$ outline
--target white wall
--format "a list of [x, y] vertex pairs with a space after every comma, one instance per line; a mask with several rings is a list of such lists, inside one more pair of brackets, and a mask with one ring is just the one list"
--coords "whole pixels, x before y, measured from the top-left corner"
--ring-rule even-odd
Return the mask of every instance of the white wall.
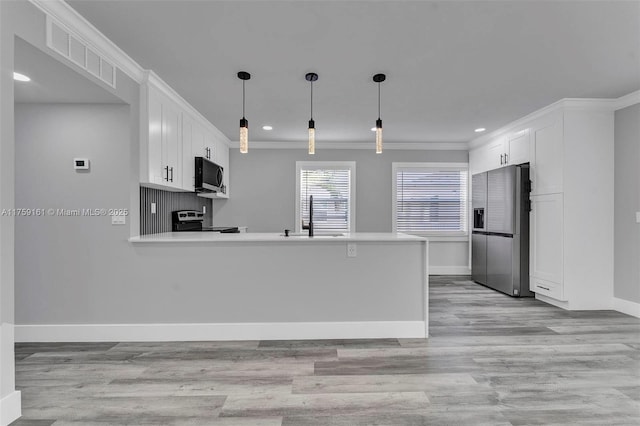
[[629, 302], [640, 303], [640, 226], [636, 221], [636, 212], [640, 212], [640, 104], [636, 104], [615, 112], [615, 193], [614, 256], [615, 260], [614, 277], [614, 297]]
[[[24, 1], [0, 1], [0, 170], [0, 209], [11, 209], [15, 208], [14, 191], [14, 151], [15, 147], [14, 134], [14, 103], [12, 74], [14, 66], [14, 39], [19, 37], [59, 60], [45, 45], [45, 15], [32, 4]], [[0, 218], [0, 407], [0, 424], [6, 424], [12, 419], [20, 415], [20, 394], [15, 391], [13, 334], [14, 320], [14, 221], [12, 217], [6, 216]], [[131, 105], [131, 115], [130, 136], [137, 138], [138, 132], [138, 84], [118, 69], [117, 74], [118, 89], [102, 86]], [[134, 212], [132, 218], [137, 223], [139, 198], [138, 147], [132, 143], [129, 147], [130, 168], [120, 170], [128, 176], [127, 186], [123, 190]], [[93, 77], [73, 64], [67, 63], [68, 66], [91, 80]]]
[[[214, 223], [221, 226], [234, 225], [248, 226], [250, 232], [281, 232], [284, 228], [295, 230], [295, 161], [356, 161], [356, 232], [392, 232], [392, 162], [468, 162], [468, 151], [386, 150], [381, 154], [375, 154], [374, 150], [352, 149], [348, 150], [334, 149], [323, 149], [317, 146], [315, 155], [308, 155], [304, 149], [250, 149], [248, 154], [240, 154], [238, 150], [232, 148], [230, 154], [230, 185], [233, 189], [229, 200], [214, 200]], [[430, 266], [432, 274], [446, 273], [461, 274], [469, 273], [469, 253], [467, 241], [444, 242], [433, 239], [430, 248]]]
[[[130, 208], [127, 188], [129, 180], [129, 105], [47, 104], [16, 104], [15, 113], [16, 164], [29, 166], [16, 168], [16, 206], [23, 208], [60, 209], [91, 209]], [[18, 217], [15, 221], [15, 298], [17, 323], [33, 321], [36, 311], [57, 312], [68, 310], [89, 313], [92, 304], [86, 298], [97, 284], [108, 286], [108, 280], [103, 279], [118, 262], [118, 251], [126, 247], [124, 242], [129, 234], [128, 226], [113, 226], [109, 216], [93, 216], [75, 217], [47, 215]], [[87, 157], [90, 161], [90, 172], [73, 170], [74, 157]]]
[[[344, 246], [324, 244], [309, 255], [310, 247], [288, 244], [275, 250], [268, 244], [251, 244], [247, 247], [236, 244], [167, 244], [133, 245], [127, 241], [128, 227], [111, 225], [109, 217], [30, 216], [16, 218], [16, 259], [15, 272], [17, 340], [41, 335], [52, 329], [41, 325], [89, 324], [101, 326], [117, 324], [181, 324], [362, 321], [389, 320], [414, 320], [422, 315], [422, 302], [414, 297], [389, 305], [389, 278], [378, 285], [365, 274], [350, 287], [337, 292], [329, 286], [324, 287], [313, 279], [285, 283], [277, 274], [299, 277], [316, 267], [317, 252], [344, 258]], [[117, 208], [128, 207], [128, 167], [130, 163], [129, 110], [127, 105], [19, 104], [15, 109], [16, 162], [30, 167], [16, 169], [16, 205], [48, 209]], [[387, 273], [408, 285], [422, 282], [421, 246], [409, 247], [414, 264], [402, 248], [382, 246], [385, 262]], [[82, 174], [73, 170], [71, 160], [78, 155], [91, 159], [91, 172]], [[289, 268], [274, 270], [272, 252], [285, 253], [293, 263]], [[335, 301], [340, 291], [366, 299], [367, 303], [357, 306]], [[360, 263], [372, 256], [366, 244], [361, 244]], [[22, 326], [34, 326], [41, 334], [26, 334], [35, 328]], [[307, 259], [306, 263], [294, 260], [297, 255]], [[402, 290], [395, 299], [409, 296]], [[399, 272], [406, 263], [410, 270]], [[255, 203], [246, 208], [256, 211]], [[313, 294], [311, 299], [298, 296]]]

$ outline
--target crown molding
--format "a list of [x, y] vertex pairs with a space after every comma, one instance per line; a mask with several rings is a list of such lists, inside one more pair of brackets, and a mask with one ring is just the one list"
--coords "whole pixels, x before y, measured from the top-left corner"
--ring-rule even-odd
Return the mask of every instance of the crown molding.
[[[418, 142], [414, 143], [392, 142], [385, 142], [384, 146], [384, 150], [461, 150], [466, 151], [468, 148], [467, 142]], [[369, 142], [316, 142], [316, 150], [334, 150], [338, 149], [343, 150], [351, 149], [358, 150], [368, 150], [375, 151], [375, 147], [373, 143]], [[307, 142], [294, 141], [290, 142], [260, 141], [249, 141], [249, 149], [302, 149], [307, 150], [308, 146]], [[229, 146], [232, 148], [239, 148], [239, 141], [232, 141]]]
[[186, 111], [197, 121], [207, 129], [214, 134], [215, 138], [224, 142], [228, 147], [230, 144], [230, 139], [225, 135], [211, 123], [196, 109], [188, 102], [176, 91], [155, 73], [151, 69], [143, 72], [143, 79], [140, 84], [149, 84], [160, 90], [163, 94], [171, 99], [179, 105], [182, 109]]
[[144, 70], [140, 65], [109, 39], [94, 26], [63, 0], [28, 0], [35, 6], [47, 15], [59, 22], [72, 31], [77, 37], [90, 46], [120, 69], [131, 78], [139, 84], [144, 78]]
[[623, 98], [618, 99], [584, 98], [565, 98], [555, 102], [547, 106], [537, 110], [494, 131], [471, 140], [468, 144], [468, 149], [473, 149], [483, 145], [510, 132], [518, 130], [532, 121], [537, 119], [550, 113], [567, 109], [583, 109], [606, 111], [612, 111], [616, 109], [619, 102]]
[[617, 110], [625, 108], [640, 103], [640, 90], [633, 92], [626, 95], [618, 98], [614, 100], [614, 109]]

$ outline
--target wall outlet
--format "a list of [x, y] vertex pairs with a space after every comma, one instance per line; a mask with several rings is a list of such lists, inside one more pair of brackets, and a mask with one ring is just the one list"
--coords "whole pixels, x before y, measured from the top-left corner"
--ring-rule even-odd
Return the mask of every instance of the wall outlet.
[[347, 246], [347, 257], [356, 257], [357, 255], [357, 245], [354, 243], [348, 243]]
[[77, 170], [89, 170], [89, 159], [85, 158], [75, 158], [73, 159], [74, 163], [74, 169]]
[[156, 208], [156, 204], [157, 203], [153, 202], [151, 204], [151, 214], [156, 214], [157, 210]]
[[202, 209], [202, 213], [205, 214], [206, 214], [206, 206], [203, 206]]
[[111, 217], [111, 221], [112, 225], [122, 225], [126, 224], [126, 216], [122, 215], [112, 215]]
[[640, 212], [636, 212], [636, 222], [639, 223], [640, 223]]

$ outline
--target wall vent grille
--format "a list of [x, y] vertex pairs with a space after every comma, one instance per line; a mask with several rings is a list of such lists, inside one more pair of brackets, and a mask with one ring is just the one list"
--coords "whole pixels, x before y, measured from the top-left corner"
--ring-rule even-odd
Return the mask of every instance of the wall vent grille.
[[116, 87], [116, 67], [113, 63], [109, 61], [95, 49], [74, 34], [52, 18], [47, 15], [46, 20], [46, 42], [47, 46], [64, 57], [88, 72], [106, 84], [114, 88]]

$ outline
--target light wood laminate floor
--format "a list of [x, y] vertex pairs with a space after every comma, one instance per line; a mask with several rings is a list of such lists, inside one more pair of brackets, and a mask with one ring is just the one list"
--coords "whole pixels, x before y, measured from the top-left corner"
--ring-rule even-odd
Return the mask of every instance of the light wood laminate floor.
[[468, 281], [468, 277], [431, 277], [430, 302], [431, 337], [427, 340], [244, 341], [235, 342], [20, 344], [16, 344], [16, 385], [23, 395], [23, 416], [14, 426], [84, 425], [249, 425], [254, 426], [357, 425], [549, 425], [553, 424], [640, 425], [640, 320], [612, 311], [565, 311], [531, 299], [515, 299]]

